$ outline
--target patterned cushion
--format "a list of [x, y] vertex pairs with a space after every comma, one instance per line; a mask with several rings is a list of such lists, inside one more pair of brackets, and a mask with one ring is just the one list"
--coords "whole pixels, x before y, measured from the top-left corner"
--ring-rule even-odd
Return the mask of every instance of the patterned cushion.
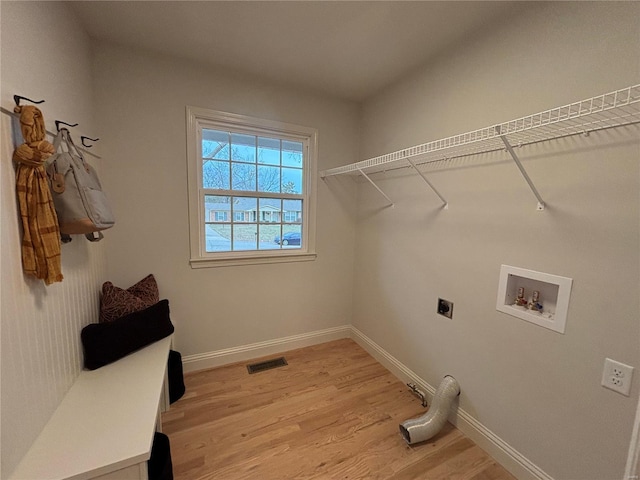
[[142, 300], [150, 306], [159, 302], [159, 293], [157, 283], [152, 273], [134, 285], [128, 288], [127, 291]]
[[159, 301], [159, 294], [156, 281], [153, 275], [149, 275], [131, 287], [126, 290], [117, 287], [110, 282], [103, 283], [99, 318], [100, 322], [109, 322], [114, 321], [126, 315], [143, 310], [155, 304]]

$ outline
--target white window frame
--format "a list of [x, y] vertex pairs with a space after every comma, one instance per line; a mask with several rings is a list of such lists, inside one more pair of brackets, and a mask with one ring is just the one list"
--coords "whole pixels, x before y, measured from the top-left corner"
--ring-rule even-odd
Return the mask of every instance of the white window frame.
[[[264, 119], [190, 106], [186, 106], [187, 143], [187, 162], [189, 204], [190, 262], [192, 268], [304, 261], [316, 259], [315, 244], [317, 172], [317, 129]], [[254, 134], [272, 135], [302, 142], [305, 146], [303, 172], [303, 181], [302, 244], [300, 249], [284, 249], [218, 252], [206, 252], [204, 199], [205, 195], [216, 195], [215, 190], [202, 188], [202, 129], [226, 129]], [[256, 197], [260, 197], [260, 192], [256, 191]], [[286, 193], [282, 198], [286, 199]]]

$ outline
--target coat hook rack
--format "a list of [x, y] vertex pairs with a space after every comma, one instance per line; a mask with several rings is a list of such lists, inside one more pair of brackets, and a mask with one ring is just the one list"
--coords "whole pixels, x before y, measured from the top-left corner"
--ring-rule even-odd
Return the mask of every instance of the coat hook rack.
[[72, 124], [67, 123], [63, 121], [57, 120], [55, 120], [55, 124], [57, 132], [61, 131], [60, 130], [60, 124], [62, 124], [70, 127], [74, 127], [78, 126], [78, 123]]
[[85, 140], [89, 140], [93, 142], [96, 142], [100, 140], [99, 138], [94, 138], [96, 139], [86, 136], [81, 136], [81, 142], [83, 146], [87, 148], [90, 148], [94, 145], [87, 145], [85, 142]]
[[40, 104], [45, 102], [45, 100], [35, 101], [26, 97], [17, 95], [15, 95], [13, 96], [16, 106], [20, 106], [20, 102], [21, 100], [25, 100], [35, 104]]

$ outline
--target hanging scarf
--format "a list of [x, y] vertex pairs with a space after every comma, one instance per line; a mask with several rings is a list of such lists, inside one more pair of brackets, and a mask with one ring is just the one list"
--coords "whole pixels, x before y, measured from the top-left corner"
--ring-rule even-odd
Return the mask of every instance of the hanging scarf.
[[43, 164], [55, 151], [53, 145], [45, 140], [46, 133], [44, 121], [41, 111], [35, 105], [16, 106], [14, 111], [19, 114], [22, 133], [25, 142], [14, 150], [13, 159], [17, 164], [16, 187], [23, 230], [22, 251], [22, 264], [25, 273], [44, 280], [46, 285], [62, 281], [60, 243], [60, 234], [57, 217], [49, 188], [47, 175]]

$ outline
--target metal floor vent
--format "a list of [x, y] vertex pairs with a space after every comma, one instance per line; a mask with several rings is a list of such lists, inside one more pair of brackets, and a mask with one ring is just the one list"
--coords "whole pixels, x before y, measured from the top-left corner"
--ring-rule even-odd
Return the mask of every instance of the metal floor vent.
[[248, 373], [251, 374], [259, 372], [266, 370], [288, 365], [288, 364], [284, 357], [279, 357], [279, 358], [268, 360], [261, 362], [253, 364], [247, 365]]

